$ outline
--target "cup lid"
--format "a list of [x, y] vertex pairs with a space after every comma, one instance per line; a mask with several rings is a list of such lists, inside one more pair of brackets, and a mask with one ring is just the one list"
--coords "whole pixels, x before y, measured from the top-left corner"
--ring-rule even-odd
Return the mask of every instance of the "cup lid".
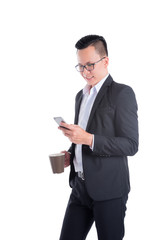
[[53, 157], [62, 156], [66, 154], [64, 153], [53, 153], [55, 154], [50, 154], [49, 156]]

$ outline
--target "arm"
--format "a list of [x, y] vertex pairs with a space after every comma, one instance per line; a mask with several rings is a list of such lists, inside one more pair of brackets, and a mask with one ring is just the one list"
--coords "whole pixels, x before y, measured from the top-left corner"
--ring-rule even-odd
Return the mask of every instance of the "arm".
[[134, 92], [133, 91], [130, 87], [125, 87], [120, 93], [118, 97], [115, 112], [115, 136], [113, 137], [104, 136], [96, 135], [94, 137], [94, 145], [93, 152], [98, 155], [109, 156], [131, 156], [135, 154], [138, 150], [138, 128], [137, 105]]

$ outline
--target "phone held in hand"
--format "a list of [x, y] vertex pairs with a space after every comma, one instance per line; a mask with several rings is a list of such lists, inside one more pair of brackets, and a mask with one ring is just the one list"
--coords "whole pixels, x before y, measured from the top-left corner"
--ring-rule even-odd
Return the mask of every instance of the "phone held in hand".
[[67, 129], [69, 128], [66, 128], [60, 125], [61, 121], [62, 122], [66, 123], [62, 117], [54, 117], [54, 119], [60, 127]]

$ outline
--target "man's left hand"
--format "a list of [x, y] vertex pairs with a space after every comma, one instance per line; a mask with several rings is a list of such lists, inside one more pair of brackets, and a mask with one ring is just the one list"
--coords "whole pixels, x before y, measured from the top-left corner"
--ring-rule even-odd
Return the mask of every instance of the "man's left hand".
[[66, 137], [68, 137], [71, 142], [75, 144], [82, 144], [89, 145], [90, 147], [92, 146], [93, 136], [93, 135], [87, 132], [77, 125], [64, 123], [65, 122], [61, 122], [59, 127], [57, 128], [61, 130]]

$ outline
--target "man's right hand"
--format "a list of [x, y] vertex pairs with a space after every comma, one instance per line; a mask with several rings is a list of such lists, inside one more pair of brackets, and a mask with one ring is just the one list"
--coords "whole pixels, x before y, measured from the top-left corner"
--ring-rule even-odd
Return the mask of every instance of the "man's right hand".
[[70, 164], [70, 153], [66, 151], [62, 151], [62, 153], [65, 153], [65, 161], [64, 166], [65, 168], [69, 166]]

